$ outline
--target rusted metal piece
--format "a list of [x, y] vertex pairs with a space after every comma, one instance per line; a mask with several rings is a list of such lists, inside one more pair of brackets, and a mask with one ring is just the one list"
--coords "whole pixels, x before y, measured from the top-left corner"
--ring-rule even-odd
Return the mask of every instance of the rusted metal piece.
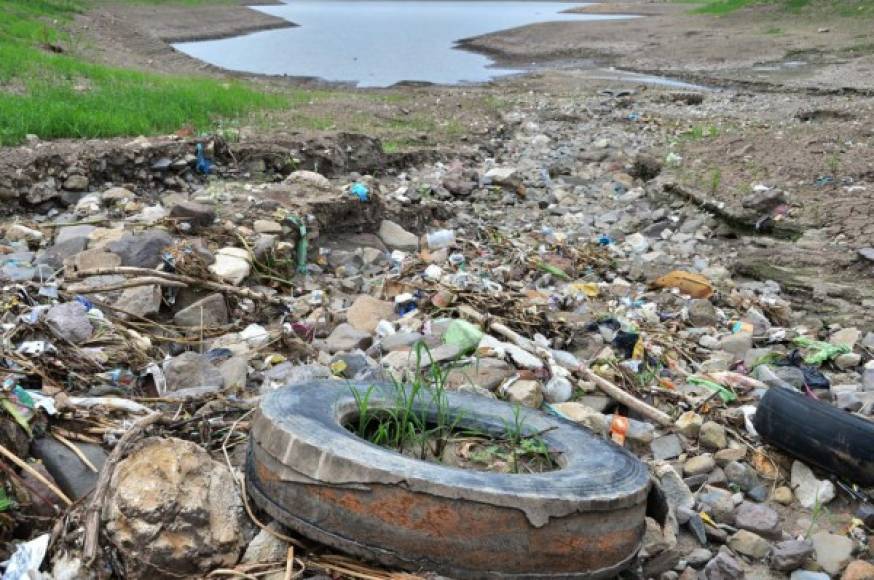
[[[266, 398], [254, 423], [247, 467], [248, 489], [255, 503], [279, 521], [303, 535], [356, 556], [410, 570], [432, 570], [456, 578], [610, 578], [630, 563], [639, 549], [643, 533], [649, 480], [645, 466], [627, 452], [564, 420], [531, 411], [525, 423], [534, 432], [553, 427], [544, 437], [562, 453], [562, 469], [542, 474], [526, 475], [474, 472], [418, 461], [362, 441], [341, 426], [355, 404], [348, 383], [325, 382], [275, 392]], [[452, 394], [449, 407], [464, 411], [466, 423], [490, 433], [498, 430], [503, 415], [512, 416], [512, 406], [486, 399]], [[374, 396], [371, 405], [386, 403]]]

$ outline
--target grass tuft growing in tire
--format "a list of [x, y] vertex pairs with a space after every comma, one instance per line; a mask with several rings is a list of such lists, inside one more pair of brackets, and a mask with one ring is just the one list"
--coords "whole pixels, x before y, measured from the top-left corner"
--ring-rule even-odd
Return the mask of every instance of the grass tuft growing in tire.
[[393, 382], [389, 400], [374, 404], [377, 387], [373, 385], [364, 391], [351, 388], [357, 407], [357, 414], [346, 424], [346, 428], [367, 441], [416, 459], [467, 469], [508, 473], [539, 473], [558, 469], [557, 453], [551, 451], [543, 437], [544, 432], [531, 432], [526, 428], [524, 411], [519, 405], [514, 406], [513, 421], [506, 421], [502, 433], [486, 433], [465, 427], [464, 414], [454, 411], [450, 406], [446, 388], [446, 375], [437, 363], [422, 364], [424, 360], [433, 361], [429, 350], [423, 342], [417, 342], [414, 347], [416, 362], [413, 378], [409, 383]]

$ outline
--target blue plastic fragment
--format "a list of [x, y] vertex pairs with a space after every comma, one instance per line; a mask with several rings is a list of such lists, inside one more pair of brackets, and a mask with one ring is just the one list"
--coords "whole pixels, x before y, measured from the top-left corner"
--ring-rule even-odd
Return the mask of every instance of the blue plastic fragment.
[[196, 146], [196, 163], [195, 168], [197, 172], [204, 175], [208, 175], [213, 168], [213, 162], [205, 156], [204, 147], [202, 143], [198, 143]]
[[369, 200], [369, 190], [367, 186], [361, 183], [357, 182], [352, 185], [350, 189], [350, 193], [357, 196], [360, 201], [364, 202]]
[[83, 305], [87, 311], [93, 310], [94, 304], [89, 300], [81, 295], [77, 295], [74, 300], [79, 303]]

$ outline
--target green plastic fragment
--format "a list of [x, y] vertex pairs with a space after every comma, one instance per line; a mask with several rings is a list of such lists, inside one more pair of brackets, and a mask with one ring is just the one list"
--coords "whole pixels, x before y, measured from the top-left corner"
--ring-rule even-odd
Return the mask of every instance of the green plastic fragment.
[[35, 404], [33, 398], [22, 388], [17, 384], [10, 392], [4, 392], [0, 393], [0, 405], [25, 431], [28, 435], [32, 437], [29, 421], [33, 413], [33, 409]]
[[477, 326], [467, 321], [459, 319], [455, 319], [449, 325], [443, 336], [443, 343], [458, 347], [461, 353], [467, 353], [475, 349], [479, 344], [484, 335], [481, 329]]
[[542, 261], [538, 261], [536, 265], [539, 270], [546, 272], [560, 279], [565, 280], [570, 280], [571, 278], [564, 270], [556, 266], [546, 263]]
[[299, 228], [300, 238], [297, 245], [297, 272], [304, 274], [307, 272], [307, 255], [308, 251], [307, 230], [305, 223], [298, 216], [289, 215], [286, 219]]
[[0, 405], [25, 431], [30, 437], [32, 435], [28, 420], [21, 412], [16, 404], [8, 398], [0, 399]]
[[736, 396], [732, 391], [713, 381], [694, 375], [687, 379], [687, 382], [696, 385], [701, 386], [710, 390], [717, 392], [722, 401], [728, 403], [738, 400]]
[[813, 351], [805, 356], [804, 361], [807, 365], [817, 366], [842, 354], [846, 354], [851, 352], [850, 348], [844, 345], [835, 345], [828, 342], [814, 340], [807, 337], [796, 337], [793, 343], [804, 348], [813, 349]]

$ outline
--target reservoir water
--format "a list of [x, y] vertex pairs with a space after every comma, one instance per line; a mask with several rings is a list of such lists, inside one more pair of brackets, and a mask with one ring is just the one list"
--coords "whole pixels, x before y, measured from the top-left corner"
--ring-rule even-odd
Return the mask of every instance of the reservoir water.
[[454, 84], [488, 81], [498, 76], [520, 72], [520, 69], [496, 68], [488, 57], [456, 48], [457, 40], [538, 22], [569, 20], [595, 21], [629, 18], [623, 15], [569, 14], [563, 11], [586, 4], [542, 1], [441, 0], [291, 0], [283, 5], [253, 7], [258, 10], [287, 20], [299, 26], [259, 32], [233, 38], [174, 44], [177, 49], [202, 61], [230, 70], [263, 74], [319, 78], [334, 82], [347, 82], [366, 87], [383, 87], [406, 81]]

